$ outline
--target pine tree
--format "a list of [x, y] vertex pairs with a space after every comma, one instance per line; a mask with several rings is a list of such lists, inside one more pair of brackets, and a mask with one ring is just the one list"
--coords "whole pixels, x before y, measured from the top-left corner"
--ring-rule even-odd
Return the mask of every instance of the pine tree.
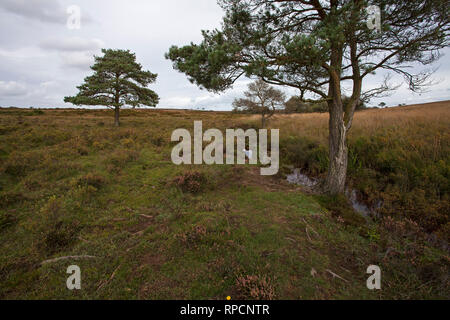
[[[198, 85], [214, 92], [220, 92], [230, 88], [241, 76], [256, 77], [270, 84], [285, 86], [298, 89], [302, 100], [308, 102], [316, 101], [327, 103], [330, 116], [329, 129], [329, 169], [324, 191], [330, 194], [344, 193], [348, 160], [347, 136], [352, 126], [354, 113], [359, 103], [393, 88], [386, 79], [378, 88], [364, 92], [363, 81], [379, 70], [398, 73], [405, 78], [411, 90], [418, 91], [427, 83], [430, 73], [425, 70], [408, 69], [411, 63], [428, 65], [440, 58], [440, 50], [448, 45], [449, 34], [448, 1], [443, 0], [238, 0], [219, 0], [225, 14], [221, 29], [203, 32], [203, 41], [199, 44], [192, 44], [182, 47], [173, 46], [165, 56], [174, 63], [174, 68], [186, 74], [190, 80]], [[380, 9], [381, 14], [381, 29], [376, 28], [370, 8]], [[352, 86], [351, 97], [344, 104], [342, 87], [347, 84]]]
[[154, 107], [159, 103], [159, 96], [154, 92], [146, 87], [157, 79], [157, 74], [142, 70], [142, 65], [136, 62], [136, 56], [128, 50], [124, 50], [102, 49], [103, 56], [95, 56], [95, 63], [91, 68], [94, 72], [94, 74], [85, 78], [83, 85], [76, 87], [80, 90], [76, 96], [70, 97], [65, 97], [63, 101], [77, 105], [84, 105], [105, 106], [115, 110], [115, 126], [120, 126], [119, 117], [120, 110], [123, 106], [140, 107], [141, 105]]

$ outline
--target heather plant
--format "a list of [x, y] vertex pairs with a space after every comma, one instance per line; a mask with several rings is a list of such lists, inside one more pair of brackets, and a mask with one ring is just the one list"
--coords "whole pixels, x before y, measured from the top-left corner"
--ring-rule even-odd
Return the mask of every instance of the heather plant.
[[241, 298], [248, 298], [254, 300], [271, 300], [275, 299], [275, 291], [271, 283], [270, 278], [262, 276], [252, 275], [246, 275], [237, 277], [236, 282], [236, 289], [239, 293]]
[[207, 183], [207, 179], [205, 175], [201, 172], [195, 171], [191, 171], [179, 176], [175, 177], [174, 182], [182, 191], [195, 194], [201, 192], [205, 188]]

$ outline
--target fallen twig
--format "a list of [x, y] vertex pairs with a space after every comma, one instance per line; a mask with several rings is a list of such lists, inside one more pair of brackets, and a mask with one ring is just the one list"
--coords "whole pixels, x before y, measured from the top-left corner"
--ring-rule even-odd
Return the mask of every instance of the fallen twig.
[[80, 238], [78, 239], [86, 243], [89, 243], [89, 241], [81, 237], [77, 237]]
[[116, 273], [121, 266], [120, 264], [114, 271], [108, 280], [101, 283], [99, 287], [98, 286], [97, 291], [104, 287], [106, 285], [115, 277]]
[[297, 241], [291, 238], [287, 237], [285, 239], [290, 241], [294, 243], [298, 242]]
[[40, 265], [43, 265], [56, 262], [63, 260], [67, 260], [72, 259], [76, 260], [79, 259], [93, 259], [98, 257], [86, 255], [81, 255], [79, 256], [68, 256], [60, 257], [43, 261]]
[[309, 228], [305, 227], [306, 233], [309, 241], [312, 242], [313, 242], [308, 231], [308, 229]]
[[315, 231], [314, 228], [313, 228], [308, 224], [304, 218], [302, 218], [302, 219], [306, 226], [310, 228], [317, 236], [321, 236], [318, 234], [319, 233]]
[[132, 236], [142, 236], [144, 234], [145, 230], [145, 229], [132, 234]]
[[349, 281], [343, 278], [335, 273], [328, 269], [324, 270], [329, 273], [334, 277], [338, 278], [348, 283]]

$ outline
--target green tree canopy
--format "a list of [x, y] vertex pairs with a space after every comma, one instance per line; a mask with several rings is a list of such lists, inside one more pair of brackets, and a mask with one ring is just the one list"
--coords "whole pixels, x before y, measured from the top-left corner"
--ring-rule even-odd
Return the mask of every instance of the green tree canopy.
[[[326, 191], [333, 194], [344, 192], [348, 158], [346, 139], [351, 127], [355, 110], [359, 102], [384, 93], [391, 88], [386, 80], [377, 88], [364, 92], [362, 84], [364, 79], [382, 69], [398, 73], [406, 79], [411, 90], [419, 91], [428, 83], [430, 72], [409, 67], [415, 63], [429, 65], [440, 57], [439, 50], [448, 46], [449, 24], [448, 1], [443, 0], [227, 0], [220, 0], [220, 4], [226, 13], [220, 30], [203, 31], [203, 41], [199, 44], [192, 44], [181, 47], [173, 46], [165, 56], [173, 62], [174, 68], [186, 74], [193, 83], [212, 91], [222, 91], [228, 89], [242, 76], [257, 77], [268, 83], [297, 88], [303, 101], [327, 101], [330, 115], [330, 160], [328, 177], [325, 186]], [[368, 22], [371, 17], [367, 10], [370, 4], [381, 10], [381, 30], [370, 28]], [[343, 85], [351, 86], [351, 97], [344, 104], [342, 90]]]
[[65, 97], [63, 101], [78, 105], [93, 105], [104, 106], [115, 109], [115, 124], [119, 126], [119, 109], [126, 105], [133, 107], [148, 106], [155, 107], [159, 101], [158, 95], [147, 87], [156, 80], [157, 74], [142, 70], [142, 65], [136, 62], [136, 56], [128, 50], [124, 50], [102, 49], [103, 56], [95, 56], [95, 63], [91, 68], [94, 72], [94, 74], [85, 78], [83, 84], [77, 87], [80, 91], [76, 96], [70, 97]]

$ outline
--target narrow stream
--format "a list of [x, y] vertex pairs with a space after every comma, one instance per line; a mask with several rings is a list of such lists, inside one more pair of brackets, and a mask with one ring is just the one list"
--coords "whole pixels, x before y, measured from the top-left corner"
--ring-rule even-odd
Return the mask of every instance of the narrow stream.
[[[354, 210], [360, 214], [367, 219], [375, 217], [380, 218], [379, 210], [383, 205], [383, 201], [379, 200], [375, 206], [371, 207], [367, 206], [365, 203], [358, 201], [358, 194], [357, 190], [347, 188], [345, 194], [347, 198], [350, 202]], [[286, 179], [289, 183], [298, 185], [309, 188], [316, 186], [319, 182], [317, 179], [311, 178], [301, 172], [301, 169], [293, 169], [292, 173], [288, 175]], [[441, 249], [450, 252], [450, 247], [448, 243], [444, 240], [438, 239], [434, 234], [428, 234], [428, 241], [433, 244], [441, 247]]]
[[301, 169], [294, 169], [292, 173], [288, 175], [287, 176], [287, 181], [292, 184], [295, 184], [307, 187], [314, 187], [319, 182], [315, 179], [312, 179], [308, 177], [308, 176], [301, 173]]
[[[357, 190], [347, 189], [345, 195], [352, 205], [353, 209], [360, 214], [367, 218], [377, 216], [377, 211], [382, 207], [382, 203], [380, 200], [375, 207], [371, 208], [364, 203], [358, 200], [358, 195]], [[319, 182], [317, 179], [311, 178], [301, 172], [301, 169], [297, 169], [299, 168], [293, 170], [291, 174], [287, 175], [287, 181], [292, 184], [296, 184], [302, 186], [310, 188], [316, 186]]]

